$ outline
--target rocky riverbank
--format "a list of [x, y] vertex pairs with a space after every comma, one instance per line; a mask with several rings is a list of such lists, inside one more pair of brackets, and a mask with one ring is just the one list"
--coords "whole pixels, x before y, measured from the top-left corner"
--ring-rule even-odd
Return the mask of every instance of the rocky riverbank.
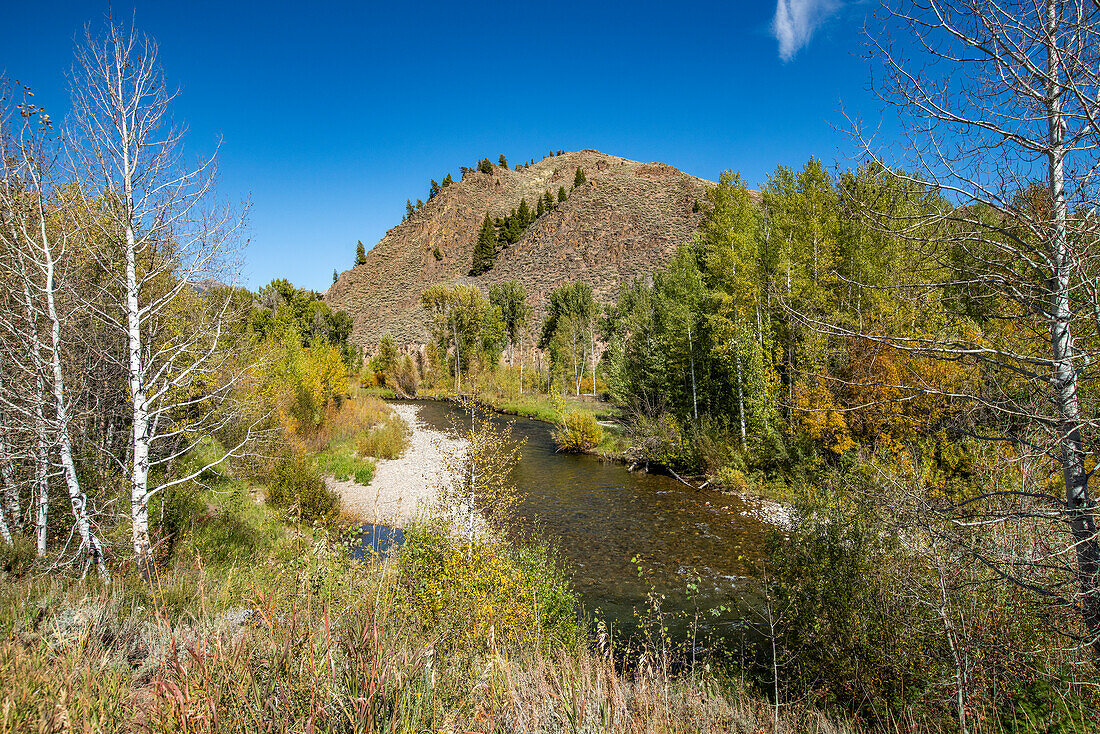
[[465, 442], [443, 432], [428, 428], [419, 418], [420, 405], [401, 404], [389, 406], [408, 424], [410, 431], [410, 444], [400, 459], [378, 459], [373, 479], [367, 487], [351, 481], [338, 481], [331, 477], [326, 479], [330, 487], [340, 494], [344, 507], [365, 522], [403, 528], [422, 509], [438, 499], [442, 488], [450, 482], [445, 457], [464, 450]]

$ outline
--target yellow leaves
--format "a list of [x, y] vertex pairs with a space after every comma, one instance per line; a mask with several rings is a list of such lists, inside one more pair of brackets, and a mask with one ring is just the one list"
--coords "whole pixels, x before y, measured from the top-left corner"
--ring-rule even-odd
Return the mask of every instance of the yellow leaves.
[[593, 415], [579, 411], [568, 411], [563, 414], [560, 427], [554, 432], [553, 437], [559, 451], [570, 453], [580, 453], [592, 450], [598, 446], [603, 439], [603, 430]]
[[323, 342], [316, 342], [309, 348], [300, 347], [296, 335], [288, 334], [281, 345], [272, 352], [272, 364], [263, 391], [274, 404], [275, 412], [287, 436], [302, 435], [321, 426], [329, 406], [339, 404], [347, 390], [346, 368], [339, 350]]
[[800, 421], [803, 430], [814, 440], [822, 443], [826, 449], [835, 453], [842, 453], [856, 446], [843, 413], [836, 404], [831, 393], [819, 384], [808, 386], [801, 382], [798, 387], [798, 406]]
[[823, 444], [826, 449], [836, 454], [842, 454], [854, 447], [856, 443], [852, 438], [844, 413], [837, 404], [829, 390], [820, 381], [808, 386], [804, 381], [800, 381], [796, 387], [797, 401], [797, 412], [801, 427], [812, 439]]
[[870, 339], [852, 339], [848, 345], [848, 371], [843, 399], [850, 409], [849, 426], [854, 435], [897, 454], [904, 450], [905, 444], [919, 440], [938, 427], [956, 407], [946, 394], [958, 391], [959, 383], [966, 378], [961, 364], [913, 354]]
[[518, 551], [500, 543], [485, 541], [469, 542], [455, 538], [454, 528], [445, 523], [428, 523], [407, 528], [405, 549], [399, 561], [403, 578], [410, 592], [411, 611], [430, 626], [446, 624], [469, 642], [532, 645], [554, 624], [572, 624], [568, 619], [547, 619], [548, 605], [555, 593], [554, 587], [560, 582], [554, 576], [552, 564], [539, 562], [537, 552]]

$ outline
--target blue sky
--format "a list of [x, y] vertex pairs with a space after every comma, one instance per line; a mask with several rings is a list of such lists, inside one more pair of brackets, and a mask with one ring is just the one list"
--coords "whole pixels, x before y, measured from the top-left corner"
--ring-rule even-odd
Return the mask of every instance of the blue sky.
[[[174, 118], [188, 125], [188, 150], [201, 155], [221, 136], [219, 193], [228, 200], [251, 199], [244, 281], [253, 288], [279, 276], [309, 288], [326, 289], [333, 270], [351, 266], [357, 239], [369, 247], [402, 218], [406, 199], [426, 198], [429, 180], [503, 152], [512, 163], [540, 157], [550, 150], [592, 148], [636, 160], [661, 161], [713, 181], [723, 169], [737, 170], [756, 188], [777, 165], [800, 166], [813, 154], [833, 166], [848, 167], [853, 149], [843, 111], [876, 125], [882, 107], [867, 90], [871, 71], [864, 57], [862, 28], [869, 5], [826, 0], [697, 3], [693, 2], [394, 3], [113, 2], [114, 13], [158, 39], [165, 77], [184, 91], [174, 106]], [[0, 26], [0, 70], [31, 87], [56, 120], [69, 108], [65, 76], [85, 23], [102, 24], [107, 3], [15, 3]]]

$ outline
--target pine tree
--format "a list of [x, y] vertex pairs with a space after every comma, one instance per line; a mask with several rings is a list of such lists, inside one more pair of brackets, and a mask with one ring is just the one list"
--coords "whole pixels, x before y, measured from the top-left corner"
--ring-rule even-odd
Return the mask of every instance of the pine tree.
[[414, 207], [410, 200], [407, 199], [406, 206], [406, 212], [405, 219], [410, 219], [415, 212]]
[[331, 281], [335, 284], [338, 280], [338, 273], [336, 269], [334, 269], [333, 274], [333, 281]]
[[530, 209], [524, 197], [522, 198], [516, 213], [520, 227], [523, 228], [532, 221]]
[[574, 189], [582, 185], [586, 182], [586, 178], [583, 169], [579, 166], [576, 170], [573, 186]]
[[544, 193], [542, 200], [543, 207], [546, 212], [551, 211], [554, 207], [554, 200], [553, 196], [549, 190]]
[[439, 192], [441, 187], [433, 178], [430, 182], [429, 201], [435, 197]]
[[481, 159], [478, 164], [478, 171], [491, 174], [493, 170], [492, 162], [487, 158]]
[[453, 179], [450, 173], [448, 173], [442, 183], [442, 187], [448, 187], [453, 183]]
[[473, 254], [473, 260], [470, 274], [476, 276], [488, 271], [494, 264], [496, 255], [497, 235], [487, 212], [478, 235]]
[[560, 186], [558, 191], [557, 198], [558, 204], [567, 200], [567, 193], [564, 186]]
[[356, 256], [355, 265], [362, 265], [366, 264], [366, 259], [365, 248], [362, 242], [358, 241], [356, 252]]
[[498, 162], [501, 167], [507, 168], [508, 164], [507, 160], [504, 154], [502, 152], [499, 157]]
[[419, 199], [418, 199], [415, 207], [418, 212], [424, 205], [424, 204], [423, 200]]
[[544, 198], [540, 197], [537, 204], [536, 209], [536, 219], [542, 216], [546, 211], [544, 202]]

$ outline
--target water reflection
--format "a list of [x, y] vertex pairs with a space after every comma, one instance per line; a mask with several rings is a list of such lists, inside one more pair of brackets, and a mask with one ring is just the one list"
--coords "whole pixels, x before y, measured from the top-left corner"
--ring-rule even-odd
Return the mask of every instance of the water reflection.
[[362, 561], [373, 561], [384, 560], [391, 553], [399, 549], [404, 544], [404, 533], [402, 529], [382, 525], [364, 524], [359, 527], [351, 544], [353, 558]]

